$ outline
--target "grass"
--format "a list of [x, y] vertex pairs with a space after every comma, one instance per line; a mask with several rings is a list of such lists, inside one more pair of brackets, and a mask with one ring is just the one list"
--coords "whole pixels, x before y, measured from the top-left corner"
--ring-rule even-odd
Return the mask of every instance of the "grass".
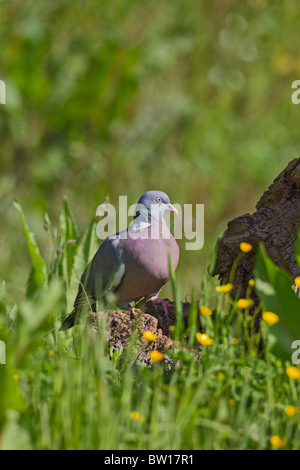
[[45, 273], [45, 265], [36, 261], [41, 258], [33, 234], [31, 236], [20, 206], [22, 224], [33, 259], [33, 269], [28, 280], [27, 298], [18, 305], [8, 305], [3, 295], [1, 300], [0, 333], [6, 344], [6, 365], [0, 365], [1, 390], [0, 416], [1, 447], [5, 449], [46, 449], [167, 450], [300, 448], [299, 413], [289, 417], [285, 409], [289, 404], [299, 411], [299, 384], [297, 380], [289, 378], [286, 372], [289, 361], [279, 359], [271, 351], [272, 339], [268, 326], [263, 322], [258, 332], [254, 328], [254, 317], [238, 307], [238, 303], [231, 300], [228, 293], [216, 292], [213, 278], [203, 279], [200, 305], [215, 306], [214, 316], [201, 316], [202, 330], [214, 340], [212, 344], [201, 348], [196, 338], [200, 313], [193, 298], [188, 329], [184, 330], [180, 306], [180, 282], [173, 274], [171, 283], [177, 309], [178, 321], [172, 334], [176, 345], [174, 351], [164, 351], [174, 363], [169, 371], [162, 362], [154, 362], [151, 370], [138, 361], [137, 335], [132, 335], [128, 348], [112, 351], [107, 343], [104, 324], [93, 334], [85, 323], [66, 332], [57, 331], [68, 304], [69, 287], [75, 280], [73, 271], [67, 269], [67, 260], [78, 266], [81, 257], [89, 256], [93, 242], [91, 226], [74, 246], [65, 243], [64, 236], [76, 230], [69, 207], [65, 204], [58, 237], [64, 249], [55, 251], [56, 258], [47, 268], [47, 283], [36, 283], [40, 269]]
[[[299, 9], [296, 2], [259, 0], [233, 2], [180, 0], [161, 2], [131, 0], [74, 2], [55, 0], [48, 2], [2, 0], [0, 30], [1, 78], [6, 84], [6, 104], [0, 107], [0, 213], [1, 217], [0, 244], [0, 339], [6, 344], [6, 365], [0, 365], [0, 447], [34, 449], [212, 449], [265, 449], [278, 447], [299, 449], [299, 414], [289, 417], [284, 410], [288, 404], [299, 408], [299, 383], [285, 374], [291, 358], [291, 339], [300, 339], [299, 306], [290, 288], [290, 280], [261, 256], [258, 262], [256, 287], [266, 308], [281, 317], [278, 323], [249, 336], [252, 320], [223, 294], [215, 292], [215, 281], [205, 275], [215, 238], [225, 230], [228, 220], [247, 212], [252, 213], [262, 192], [299, 152], [299, 107], [291, 102], [292, 82], [300, 77]], [[119, 195], [127, 195], [131, 205], [149, 188], [167, 191], [173, 203], [205, 203], [205, 243], [202, 252], [187, 251], [179, 240], [181, 253], [176, 282], [163, 289], [162, 296], [175, 296], [178, 320], [173, 333], [177, 340], [173, 369], [166, 372], [159, 362], [150, 370], [139, 364], [134, 354], [134, 337], [130, 349], [111, 352], [101, 330], [92, 339], [84, 325], [66, 333], [57, 333], [61, 320], [71, 309], [81, 273], [98, 246], [93, 215], [107, 194], [116, 207]], [[203, 317], [204, 330], [214, 341], [203, 349], [200, 362], [194, 356], [199, 310], [193, 308], [188, 333], [184, 330], [179, 302], [189, 295], [215, 311], [215, 318]], [[60, 215], [61, 202], [66, 193], [76, 213], [76, 221], [87, 230], [80, 235], [66, 199]], [[13, 203], [14, 197], [23, 202], [26, 218], [17, 202], [21, 225]], [[262, 334], [265, 347], [259, 355], [257, 349]]]

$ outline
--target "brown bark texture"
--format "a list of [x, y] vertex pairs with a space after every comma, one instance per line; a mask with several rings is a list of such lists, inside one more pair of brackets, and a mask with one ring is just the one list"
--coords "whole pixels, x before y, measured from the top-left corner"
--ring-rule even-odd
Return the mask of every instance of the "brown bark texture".
[[240, 252], [240, 242], [247, 242], [254, 246], [252, 250], [243, 256], [237, 267], [233, 281], [235, 287], [232, 294], [234, 297], [238, 292], [240, 296], [244, 295], [249, 281], [253, 276], [254, 263], [256, 251], [259, 243], [262, 242], [269, 257], [279, 266], [284, 269], [294, 278], [300, 275], [300, 269], [296, 261], [294, 251], [295, 243], [300, 222], [300, 158], [294, 158], [287, 166], [264, 193], [256, 205], [256, 211], [252, 214], [247, 213], [230, 221], [225, 232], [218, 242], [216, 261], [212, 274], [214, 276], [218, 276], [222, 284], [227, 283], [234, 262]]

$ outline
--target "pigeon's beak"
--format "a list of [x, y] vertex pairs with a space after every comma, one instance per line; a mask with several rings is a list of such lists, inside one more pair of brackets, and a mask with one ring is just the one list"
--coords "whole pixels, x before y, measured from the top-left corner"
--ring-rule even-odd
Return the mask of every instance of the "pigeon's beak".
[[177, 215], [178, 215], [178, 211], [172, 204], [168, 204], [167, 206], [169, 211], [173, 212]]

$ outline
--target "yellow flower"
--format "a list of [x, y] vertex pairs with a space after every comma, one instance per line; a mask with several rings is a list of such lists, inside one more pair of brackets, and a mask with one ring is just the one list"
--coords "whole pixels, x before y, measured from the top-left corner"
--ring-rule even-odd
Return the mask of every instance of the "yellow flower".
[[282, 448], [286, 445], [287, 441], [287, 439], [285, 438], [281, 438], [281, 437], [277, 435], [274, 435], [270, 437], [270, 442], [273, 447], [278, 449]]
[[290, 417], [294, 417], [298, 412], [297, 408], [295, 406], [291, 405], [287, 405], [285, 409], [285, 411], [286, 415]]
[[235, 337], [234, 336], [231, 340], [231, 344], [233, 345], [237, 345], [238, 343], [238, 339]]
[[263, 313], [262, 317], [265, 322], [271, 325], [276, 324], [278, 321], [279, 323], [279, 316], [276, 314], [272, 312], [267, 311]]
[[252, 303], [252, 301], [249, 301], [251, 300], [240, 298], [237, 302], [237, 306], [241, 309], [245, 309], [249, 307]]
[[212, 310], [205, 306], [201, 306], [200, 309], [200, 314], [204, 316], [211, 316], [212, 314]]
[[228, 402], [230, 405], [234, 405], [235, 404], [235, 400], [236, 399], [232, 398], [228, 400]]
[[150, 352], [150, 358], [151, 358], [153, 362], [161, 362], [164, 358], [164, 354], [159, 351], [155, 350]]
[[245, 253], [247, 253], [252, 250], [253, 247], [252, 246], [250, 243], [243, 242], [241, 243], [240, 244], [240, 250]]
[[217, 287], [215, 288], [217, 292], [225, 293], [229, 293], [233, 288], [234, 287], [233, 284], [229, 283], [227, 283], [227, 284], [219, 286], [215, 286]]
[[208, 334], [203, 334], [199, 332], [197, 332], [196, 335], [197, 340], [201, 345], [208, 346], [213, 344], [214, 340], [207, 335]]
[[145, 422], [145, 417], [137, 411], [132, 411], [130, 414], [130, 418], [136, 421]]
[[19, 375], [17, 374], [15, 374], [12, 376], [13, 380], [17, 382], [19, 379]]
[[150, 342], [155, 341], [157, 338], [157, 336], [153, 333], [150, 331], [147, 331], [143, 332], [143, 335], [146, 340]]
[[217, 376], [217, 380], [221, 382], [225, 382], [226, 378], [226, 375], [221, 371], [219, 372], [218, 372]]
[[250, 279], [248, 282], [248, 284], [251, 288], [252, 287], [256, 284], [255, 283], [254, 279]]
[[50, 357], [54, 355], [54, 353], [53, 349], [50, 349], [48, 352], [48, 353]]
[[294, 379], [299, 379], [300, 377], [300, 371], [297, 367], [293, 366], [288, 366], [286, 370], [286, 374], [287, 374], [289, 378]]
[[300, 288], [300, 276], [296, 277], [294, 280], [294, 284], [295, 282], [296, 286]]

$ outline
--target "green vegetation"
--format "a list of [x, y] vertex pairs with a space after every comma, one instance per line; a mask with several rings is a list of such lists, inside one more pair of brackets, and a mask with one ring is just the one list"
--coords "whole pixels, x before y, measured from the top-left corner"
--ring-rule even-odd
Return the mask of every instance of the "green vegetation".
[[[292, 82], [300, 78], [298, 25], [300, 13], [297, 3], [289, 0], [206, 1], [184, 0], [146, 1], [58, 0], [0, 0], [0, 79], [6, 83], [6, 105], [0, 105], [0, 281], [0, 339], [6, 343], [6, 365], [0, 365], [0, 447], [44, 449], [265, 449], [272, 448], [300, 449], [299, 420], [299, 385], [296, 372], [285, 373], [291, 362], [290, 345], [298, 336], [299, 325], [295, 320], [300, 305], [291, 288], [291, 280], [260, 251], [256, 260], [255, 285], [266, 310], [276, 314], [280, 320], [257, 331], [243, 306], [231, 301], [228, 294], [215, 292], [215, 282], [206, 272], [217, 236], [224, 231], [227, 221], [246, 212], [253, 212], [258, 198], [290, 160], [299, 155], [299, 106], [291, 104]], [[71, 310], [80, 274], [100, 244], [96, 234], [96, 209], [105, 198], [117, 206], [119, 195], [127, 195], [131, 205], [149, 188], [167, 191], [173, 203], [205, 204], [205, 246], [200, 252], [184, 251], [185, 240], [179, 240], [181, 255], [176, 277], [161, 293], [176, 299], [179, 320], [173, 333], [178, 340], [177, 352], [169, 353], [176, 366], [166, 373], [160, 361], [150, 370], [138, 363], [135, 356], [136, 335], [127, 351], [110, 351], [102, 330], [92, 337], [86, 324], [58, 334], [61, 319]], [[188, 296], [215, 310], [215, 317], [203, 316], [204, 332], [214, 341], [200, 353], [194, 320], [199, 314], [194, 305], [188, 332], [183, 331], [179, 302]]]
[[[79, 1], [1, 0], [0, 5], [0, 79], [5, 81], [7, 91], [6, 104], [0, 107], [1, 156], [0, 161], [0, 214], [3, 228], [0, 232], [1, 280], [6, 280], [6, 295], [18, 302], [24, 295], [24, 281], [30, 268], [25, 246], [12, 202], [15, 198], [22, 202], [29, 223], [39, 239], [41, 252], [47, 257], [48, 241], [41, 222], [45, 211], [57, 226], [63, 197], [66, 193], [81, 230], [87, 226], [106, 194], [117, 207], [119, 195], [127, 195], [131, 205], [148, 189], [160, 189], [168, 193], [173, 203], [203, 203], [205, 207], [205, 245], [199, 254], [184, 250], [184, 240], [180, 243], [181, 259], [178, 271], [183, 283], [183, 295], [191, 294], [193, 286], [199, 291], [216, 237], [224, 231], [228, 220], [246, 212], [252, 212], [261, 194], [291, 159], [299, 155], [299, 107], [291, 102], [292, 82], [300, 77], [299, 61], [300, 41], [297, 31], [300, 15], [296, 2], [259, 0], [221, 2], [216, 0], [165, 0], [159, 5], [151, 0], [139, 1], [116, 0], [109, 2], [98, 0]], [[170, 295], [170, 288], [166, 286], [165, 294]]]
[[[176, 346], [175, 350], [165, 352], [173, 362], [171, 369], [165, 367], [161, 357], [153, 357], [153, 366], [151, 370], [138, 361], [138, 349], [142, 333], [133, 332], [127, 349], [112, 350], [106, 340], [105, 323], [101, 323], [96, 332], [92, 333], [87, 322], [66, 332], [57, 332], [68, 306], [68, 298], [78, 281], [75, 267], [88, 261], [94, 242], [95, 220], [76, 243], [66, 243], [66, 237], [78, 232], [66, 199], [55, 238], [48, 218], [46, 224], [53, 248], [50, 265], [46, 267], [34, 238], [27, 225], [20, 205], [16, 202], [32, 262], [32, 268], [27, 285], [27, 298], [20, 305], [10, 306], [1, 298], [1, 336], [7, 344], [7, 364], [0, 367], [1, 380], [0, 425], [1, 445], [5, 448], [62, 449], [190, 449], [239, 449], [300, 448], [299, 422], [299, 370], [291, 364], [291, 358], [279, 348], [274, 356], [274, 336], [269, 330], [280, 324], [289, 323], [289, 308], [276, 310], [275, 299], [280, 299], [281, 291], [271, 300], [271, 284], [287, 277], [261, 251], [258, 256], [256, 282], [268, 296], [265, 304], [252, 316], [248, 315], [250, 303], [248, 299], [232, 301], [226, 289], [216, 294], [213, 280], [209, 278], [204, 282], [200, 304], [206, 308], [199, 311], [192, 299], [188, 328], [184, 331], [180, 303], [180, 286], [173, 272], [171, 282], [177, 309], [177, 323], [172, 334]], [[264, 320], [258, 332], [254, 325], [256, 315], [269, 306], [268, 302], [273, 302], [274, 314], [280, 316], [278, 324], [269, 326]], [[283, 293], [291, 303], [300, 304], [288, 281]], [[201, 313], [202, 334], [197, 330], [196, 321]], [[216, 307], [213, 317], [210, 305], [216, 296]], [[277, 339], [280, 345], [284, 328]], [[249, 296], [253, 286], [249, 286]]]

